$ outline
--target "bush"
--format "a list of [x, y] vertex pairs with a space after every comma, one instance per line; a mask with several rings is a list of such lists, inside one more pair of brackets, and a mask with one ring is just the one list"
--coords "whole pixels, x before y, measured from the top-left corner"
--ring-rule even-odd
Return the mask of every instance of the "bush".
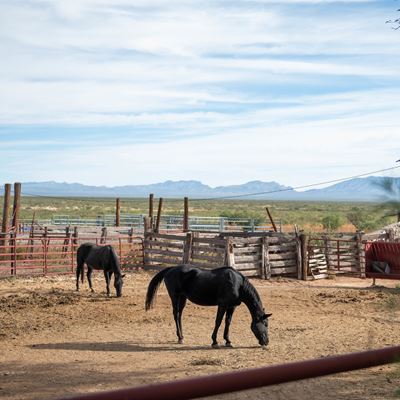
[[336, 214], [330, 214], [332, 215], [328, 215], [322, 218], [321, 222], [325, 230], [332, 231], [336, 230], [342, 225], [341, 222], [340, 216]]

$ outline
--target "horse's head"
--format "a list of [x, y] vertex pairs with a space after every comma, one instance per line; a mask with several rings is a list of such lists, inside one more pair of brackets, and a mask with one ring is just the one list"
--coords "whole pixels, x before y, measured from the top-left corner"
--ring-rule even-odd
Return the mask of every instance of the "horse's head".
[[251, 330], [258, 340], [260, 345], [262, 346], [266, 346], [269, 342], [268, 333], [268, 318], [273, 314], [268, 314], [262, 313], [264, 314], [260, 316], [255, 319], [253, 319], [251, 326]]
[[125, 275], [117, 275], [119, 276], [115, 276], [114, 284], [115, 290], [116, 288], [117, 297], [121, 297], [122, 295], [122, 293], [123, 279]]

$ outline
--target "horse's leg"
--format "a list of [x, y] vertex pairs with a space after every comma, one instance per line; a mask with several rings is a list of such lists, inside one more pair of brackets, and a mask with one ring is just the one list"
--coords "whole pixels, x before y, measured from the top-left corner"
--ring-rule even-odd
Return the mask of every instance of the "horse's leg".
[[229, 335], [229, 329], [234, 311], [235, 311], [235, 307], [229, 307], [231, 308], [227, 308], [226, 313], [225, 321], [224, 338], [226, 343], [225, 344], [226, 347], [232, 347], [231, 340], [230, 342]]
[[106, 284], [107, 296], [110, 297], [110, 286], [109, 288], [110, 280], [110, 275], [109, 271], [104, 270], [104, 274], [106, 282]]
[[87, 268], [88, 269], [87, 272], [87, 277], [89, 285], [89, 289], [90, 288], [93, 293], [94, 291], [94, 290], [92, 286], [92, 280], [91, 280], [93, 269], [92, 267], [88, 265]]
[[79, 291], [79, 282], [80, 274], [82, 270], [82, 269], [84, 266], [84, 264], [80, 262], [79, 261], [77, 266], [76, 273], [76, 291]]
[[217, 336], [218, 330], [220, 326], [224, 315], [226, 310], [224, 307], [220, 306], [218, 306], [217, 314], [216, 317], [215, 322], [215, 326], [214, 330], [212, 334], [212, 347], [217, 348], [218, 348]]
[[181, 319], [183, 310], [186, 304], [186, 297], [182, 296], [183, 295], [179, 295], [174, 297], [173, 302], [173, 313], [176, 326], [176, 333], [178, 337], [178, 342], [179, 344], [183, 343], [183, 335]]

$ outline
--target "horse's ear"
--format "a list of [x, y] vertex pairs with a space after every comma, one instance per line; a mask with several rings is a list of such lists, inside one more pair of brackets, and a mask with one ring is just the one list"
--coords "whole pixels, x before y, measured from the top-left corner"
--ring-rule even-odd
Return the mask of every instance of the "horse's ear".
[[125, 274], [124, 274], [120, 277], [123, 278], [127, 275]]
[[270, 314], [264, 314], [262, 318], [263, 319], [265, 320], [266, 319], [270, 317], [271, 315], [272, 317], [272, 313], [268, 313]]

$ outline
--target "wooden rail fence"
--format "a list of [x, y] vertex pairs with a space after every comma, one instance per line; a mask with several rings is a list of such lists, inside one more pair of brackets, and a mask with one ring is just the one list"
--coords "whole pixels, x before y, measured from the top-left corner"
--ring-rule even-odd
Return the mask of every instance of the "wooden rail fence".
[[273, 232], [246, 234], [229, 232], [231, 233], [216, 234], [193, 232], [172, 235], [149, 232], [145, 234], [144, 247], [144, 257], [145, 265], [154, 268], [161, 268], [182, 263], [186, 263], [205, 268], [214, 268], [222, 266], [231, 266], [247, 276], [266, 278], [273, 276], [284, 276], [297, 277], [301, 266], [300, 241], [296, 235], [277, 233]]

